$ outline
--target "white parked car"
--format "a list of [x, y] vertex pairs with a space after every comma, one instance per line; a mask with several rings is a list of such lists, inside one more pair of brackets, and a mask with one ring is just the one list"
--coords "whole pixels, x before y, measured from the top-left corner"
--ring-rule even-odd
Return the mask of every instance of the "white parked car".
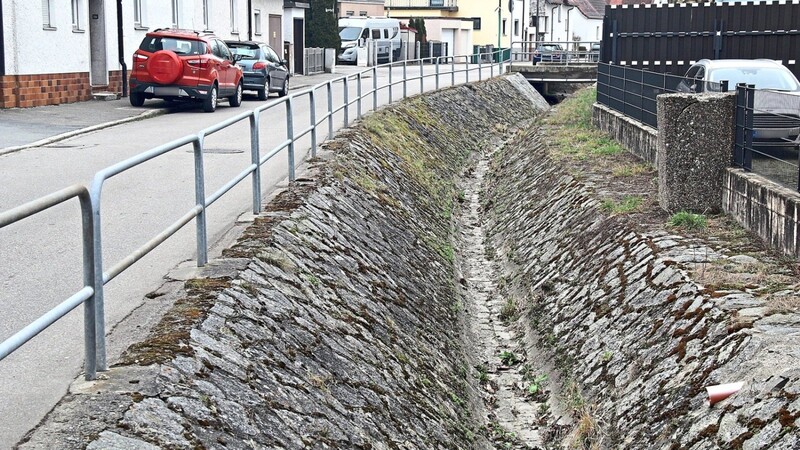
[[683, 92], [712, 92], [721, 90], [720, 82], [728, 81], [728, 91], [736, 89], [737, 84], [742, 83], [755, 86], [758, 90], [754, 97], [754, 139], [762, 140], [773, 139], [795, 139], [800, 133], [800, 82], [789, 69], [776, 61], [768, 59], [738, 59], [716, 60], [702, 59], [690, 67], [686, 73], [684, 80], [679, 83], [677, 90]]

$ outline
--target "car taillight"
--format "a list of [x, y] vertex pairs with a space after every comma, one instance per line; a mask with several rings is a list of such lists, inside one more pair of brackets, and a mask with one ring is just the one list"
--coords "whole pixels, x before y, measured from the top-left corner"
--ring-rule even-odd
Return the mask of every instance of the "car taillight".
[[265, 69], [267, 66], [265, 62], [263, 62], [259, 61], [254, 64], [252, 68], [255, 70]]
[[191, 59], [186, 62], [191, 66], [196, 68], [205, 69], [207, 64], [205, 59]]

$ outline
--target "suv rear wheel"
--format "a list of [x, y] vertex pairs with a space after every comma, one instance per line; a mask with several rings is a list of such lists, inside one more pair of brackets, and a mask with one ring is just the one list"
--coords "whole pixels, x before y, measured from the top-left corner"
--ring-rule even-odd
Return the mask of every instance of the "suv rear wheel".
[[234, 95], [228, 98], [230, 107], [238, 107], [242, 104], [243, 87], [241, 81], [237, 86], [236, 90]]
[[215, 83], [211, 88], [208, 95], [203, 102], [203, 108], [205, 112], [213, 112], [216, 110], [217, 102], [217, 86]]
[[135, 92], [130, 94], [129, 99], [130, 102], [132, 106], [139, 107], [143, 106], [145, 98], [143, 93], [135, 93]]

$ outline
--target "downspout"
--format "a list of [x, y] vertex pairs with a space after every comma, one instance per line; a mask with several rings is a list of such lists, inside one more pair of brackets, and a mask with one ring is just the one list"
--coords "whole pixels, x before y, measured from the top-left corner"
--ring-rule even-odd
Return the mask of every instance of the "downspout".
[[119, 62], [122, 69], [122, 97], [128, 97], [127, 67], [125, 62], [124, 43], [123, 23], [122, 6], [122, 0], [117, 0], [117, 28], [118, 50]]
[[572, 6], [566, 10], [566, 41], [568, 42], [572, 41], [570, 33], [570, 17], [569, 13], [576, 7]]
[[5, 76], [5, 43], [3, 29], [4, 31], [3, 20], [3, 4], [2, 0], [0, 0], [0, 76]]
[[559, 8], [560, 6], [561, 5], [557, 5], [551, 8], [551, 18], [550, 22], [551, 26], [550, 39], [551, 43], [554, 39], [554, 26], [555, 22], [554, 17], [555, 19], [554, 13], [555, 9]]
[[252, 0], [248, 0], [247, 4], [248, 16], [248, 41], [252, 41], [252, 36], [253, 36], [252, 32], [253, 26], [253, 19]]

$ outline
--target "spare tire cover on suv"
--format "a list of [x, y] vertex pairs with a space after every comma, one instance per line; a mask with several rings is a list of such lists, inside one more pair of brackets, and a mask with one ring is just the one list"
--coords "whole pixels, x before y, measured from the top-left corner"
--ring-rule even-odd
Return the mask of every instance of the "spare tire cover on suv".
[[183, 69], [183, 65], [181, 59], [174, 52], [166, 50], [159, 50], [152, 55], [147, 62], [147, 69], [154, 81], [160, 84], [170, 84], [179, 78]]

